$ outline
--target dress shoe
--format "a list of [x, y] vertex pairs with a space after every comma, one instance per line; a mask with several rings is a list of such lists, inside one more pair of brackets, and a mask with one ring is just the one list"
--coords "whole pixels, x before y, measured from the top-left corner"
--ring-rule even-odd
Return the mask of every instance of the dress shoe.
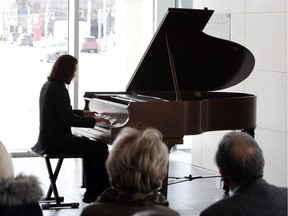
[[88, 204], [95, 202], [98, 196], [89, 194], [85, 194], [82, 200], [84, 203], [90, 203]]

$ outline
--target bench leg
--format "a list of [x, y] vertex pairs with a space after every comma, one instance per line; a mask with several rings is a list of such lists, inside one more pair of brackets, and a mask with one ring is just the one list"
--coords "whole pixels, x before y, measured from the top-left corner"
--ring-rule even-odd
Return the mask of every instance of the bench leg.
[[[53, 172], [52, 167], [50, 162], [50, 158], [46, 157], [45, 158], [45, 162], [47, 167], [48, 173], [50, 180], [50, 185], [45, 198], [41, 201], [47, 202], [48, 201], [49, 203], [48, 203], [42, 204], [42, 209], [59, 208], [68, 207], [73, 208], [77, 208], [79, 207], [79, 203], [63, 203], [64, 199], [64, 197], [60, 197], [57, 188], [56, 183], [60, 169], [62, 165], [63, 161], [64, 158], [59, 158], [55, 169], [53, 174]], [[52, 193], [53, 191], [54, 197], [55, 198], [51, 197]], [[57, 203], [51, 203], [50, 202], [54, 201]]]

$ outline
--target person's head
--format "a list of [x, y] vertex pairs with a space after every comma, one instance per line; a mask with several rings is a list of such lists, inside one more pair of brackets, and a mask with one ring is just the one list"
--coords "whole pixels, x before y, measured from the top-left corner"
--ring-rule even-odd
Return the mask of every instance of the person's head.
[[51, 80], [59, 81], [63, 82], [69, 85], [75, 76], [76, 71], [78, 62], [77, 58], [74, 57], [70, 55], [66, 54], [67, 55], [62, 55], [58, 57], [58, 58], [55, 62], [52, 68], [50, 75], [48, 76], [48, 80], [53, 81]]
[[13, 178], [14, 176], [14, 170], [12, 160], [10, 155], [7, 151], [7, 150], [1, 141], [0, 142], [0, 180], [3, 179]]
[[264, 159], [262, 151], [254, 138], [248, 134], [244, 132], [230, 132], [223, 137], [219, 144], [217, 152], [215, 157], [216, 163], [222, 175], [224, 182], [229, 185], [237, 186], [250, 181], [263, 177]]
[[162, 135], [156, 128], [147, 128], [142, 131], [134, 128], [126, 127], [121, 130], [114, 141], [112, 145], [113, 146], [110, 154], [106, 162], [106, 164], [110, 180], [112, 186], [119, 188], [125, 191], [147, 193], [155, 190], [161, 187], [162, 181], [165, 177], [167, 173], [169, 155], [167, 146], [162, 142]]

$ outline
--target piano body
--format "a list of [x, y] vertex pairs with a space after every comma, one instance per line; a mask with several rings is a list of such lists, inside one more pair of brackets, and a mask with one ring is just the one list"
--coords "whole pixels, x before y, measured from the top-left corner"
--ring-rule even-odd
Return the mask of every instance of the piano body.
[[[243, 130], [254, 136], [254, 130], [256, 126], [256, 96], [251, 94], [226, 92], [218, 91], [235, 85], [246, 79], [254, 68], [255, 60], [252, 53], [244, 47], [236, 43], [207, 35], [202, 31], [213, 13], [213, 10], [178, 9], [170, 8], [144, 54], [124, 92], [85, 92], [84, 98], [85, 102], [85, 109], [98, 112], [104, 117], [109, 119], [113, 128], [107, 129], [101, 127], [89, 128], [73, 128], [74, 133], [83, 136], [94, 139], [99, 139], [111, 143], [119, 131], [126, 126], [130, 126], [139, 128], [152, 126], [160, 130], [163, 134], [163, 138], [169, 149], [176, 144], [182, 144], [184, 135], [194, 135], [209, 131], [226, 130]], [[163, 183], [163, 193], [167, 196], [167, 178]]]

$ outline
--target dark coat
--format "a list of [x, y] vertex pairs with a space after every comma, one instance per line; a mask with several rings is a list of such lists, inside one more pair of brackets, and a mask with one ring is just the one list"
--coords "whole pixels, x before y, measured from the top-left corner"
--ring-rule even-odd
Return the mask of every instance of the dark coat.
[[41, 208], [38, 203], [38, 202], [42, 196], [42, 190], [36, 177], [30, 176], [19, 175], [14, 178], [2, 180], [0, 182], [0, 215], [3, 216], [43, 216]]
[[[134, 214], [137, 216], [138, 212], [140, 216], [140, 212], [143, 212], [142, 216], [143, 215], [147, 215], [149, 214], [145, 214], [147, 211], [147, 213], [152, 212], [149, 215], [165, 216], [179, 216], [179, 213], [172, 209], [166, 206], [160, 205], [149, 205], [145, 206], [141, 205], [138, 206], [119, 203], [102, 203], [96, 202], [86, 207], [81, 214], [81, 216], [133, 216]], [[153, 213], [156, 212], [156, 214]]]
[[164, 196], [160, 193], [156, 192], [144, 193], [134, 193], [130, 191], [123, 191], [122, 189], [110, 187], [103, 192], [94, 203], [85, 207], [82, 212], [80, 216], [143, 216], [147, 215], [162, 216], [179, 216], [179, 213], [172, 209], [168, 207], [168, 202]]
[[257, 215], [266, 216], [287, 216], [287, 188], [276, 187], [276, 186], [269, 184], [263, 179], [259, 179], [257, 180], [243, 185], [230, 197], [222, 200], [216, 203], [209, 207], [200, 214], [200, 216], [259, 216]]

